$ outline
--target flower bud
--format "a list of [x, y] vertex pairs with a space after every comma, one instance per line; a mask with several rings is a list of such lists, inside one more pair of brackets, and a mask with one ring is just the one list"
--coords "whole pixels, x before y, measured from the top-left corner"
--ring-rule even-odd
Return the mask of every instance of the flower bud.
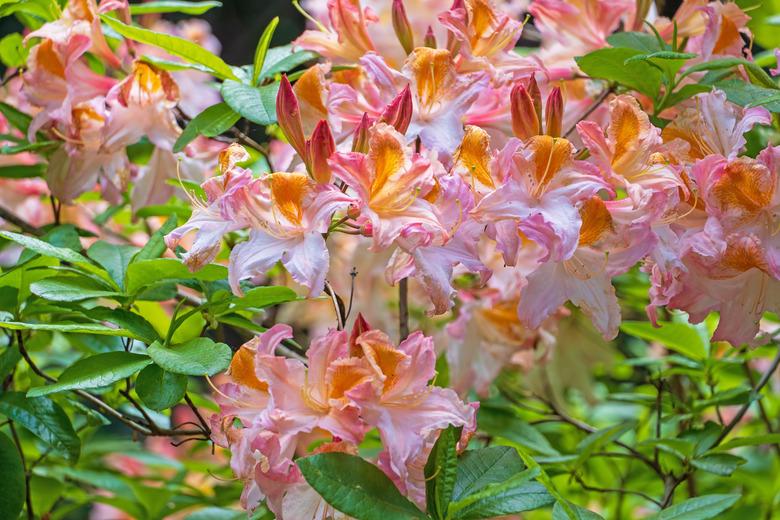
[[404, 7], [403, 0], [393, 0], [392, 11], [392, 24], [396, 35], [399, 41], [407, 55], [411, 53], [414, 48], [413, 32]]
[[327, 121], [321, 120], [316, 126], [312, 134], [311, 140], [307, 142], [308, 146], [309, 169], [313, 178], [320, 184], [329, 184], [331, 177], [331, 170], [328, 164], [328, 158], [335, 152], [336, 148], [332, 134]]
[[530, 95], [532, 99], [539, 123], [541, 129], [542, 115], [542, 106], [541, 93], [535, 78], [535, 75], [532, 75], [529, 81], [527, 88]]
[[381, 117], [380, 120], [394, 127], [400, 133], [405, 134], [411, 122], [413, 110], [413, 105], [411, 92], [408, 84], [397, 97], [389, 104], [388, 104]]
[[290, 144], [302, 158], [306, 159], [306, 141], [304, 135], [298, 100], [286, 75], [282, 75], [280, 86], [277, 96], [276, 105], [278, 124], [287, 138]]
[[428, 28], [424, 38], [424, 42], [423, 46], [435, 49], [437, 48], [437, 43], [435, 35], [431, 26], [428, 26]]
[[513, 133], [521, 140], [526, 140], [532, 137], [540, 134], [540, 123], [535, 108], [534, 101], [528, 91], [521, 83], [512, 88], [510, 96], [510, 108]]
[[354, 324], [350, 335], [349, 342], [350, 354], [353, 356], [358, 356], [362, 355], [362, 352], [357, 344], [357, 339], [364, 333], [372, 329], [369, 323], [365, 319], [361, 313], [359, 313]]
[[546, 101], [545, 112], [545, 126], [546, 134], [552, 137], [561, 137], [563, 112], [563, 101], [560, 88], [556, 87], [550, 92]]
[[353, 139], [352, 152], [368, 153], [369, 145], [368, 146], [369, 140], [368, 133], [370, 125], [370, 119], [365, 112], [361, 120], [361, 121], [355, 131]]
[[347, 210], [347, 216], [351, 219], [355, 220], [360, 217], [360, 216], [362, 212], [361, 208], [357, 205], [355, 204], [350, 204], [350, 205]]

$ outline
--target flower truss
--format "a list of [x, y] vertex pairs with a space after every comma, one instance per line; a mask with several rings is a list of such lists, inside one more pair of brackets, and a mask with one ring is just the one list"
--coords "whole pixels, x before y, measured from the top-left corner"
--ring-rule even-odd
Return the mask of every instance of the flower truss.
[[[59, 13], [25, 33], [19, 44], [26, 51], [3, 87], [2, 141], [18, 150], [2, 158], [2, 166], [44, 172], [41, 179], [0, 179], [0, 205], [36, 230], [64, 210], [100, 238], [123, 228], [95, 224], [94, 216], [128, 204], [134, 217], [151, 215], [175, 201], [188, 218], [161, 231], [139, 229], [129, 242], [141, 246], [163, 235], [169, 261], [179, 258], [188, 269], [170, 278], [215, 282], [208, 269], [226, 274], [193, 312], [206, 309], [215, 293], [235, 303], [273, 285], [291, 285], [308, 307], [284, 307], [278, 318], [308, 331], [300, 336], [288, 325], [238, 316], [255, 336], [234, 351], [227, 370], [213, 386], [219, 409], [208, 422], [212, 441], [230, 451], [230, 468], [243, 485], [240, 504], [252, 512], [266, 507], [279, 519], [369, 518], [315, 486], [310, 461], [329, 453], [365, 459], [395, 485], [400, 506], [444, 518], [475, 518], [520, 512], [487, 508], [474, 498], [448, 505], [437, 502], [437, 473], [428, 471], [448, 438], [455, 458], [478, 432], [477, 411], [508, 366], [527, 371], [556, 357], [569, 323], [587, 321], [605, 341], [617, 338], [625, 311], [620, 280], [641, 278], [646, 318], [654, 326], [712, 323], [711, 340], [736, 347], [765, 345], [774, 331], [764, 317], [780, 311], [780, 148], [760, 137], [778, 112], [777, 82], [752, 56], [748, 14], [733, 2], [684, 0], [670, 19], [659, 15], [651, 2], [627, 0], [534, 0], [529, 3], [492, 0], [309, 0], [303, 4], [309, 27], [287, 47], [267, 48], [277, 20], [264, 33], [251, 66], [231, 67], [218, 58], [219, 44], [201, 21], [170, 23], [153, 16], [134, 26], [132, 15], [153, 12], [121, 0], [69, 0]], [[177, 306], [166, 339], [147, 348], [157, 366], [159, 351], [176, 344]], [[266, 135], [233, 125], [242, 118], [266, 128]], [[127, 278], [118, 287], [134, 297], [145, 294]], [[297, 355], [287, 355], [296, 338], [307, 338]], [[128, 313], [135, 301], [118, 299]]]

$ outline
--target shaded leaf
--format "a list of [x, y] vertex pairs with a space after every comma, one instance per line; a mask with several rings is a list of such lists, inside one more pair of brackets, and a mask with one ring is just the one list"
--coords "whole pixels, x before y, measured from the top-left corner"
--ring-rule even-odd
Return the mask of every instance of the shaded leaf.
[[29, 285], [32, 293], [42, 298], [53, 301], [62, 302], [71, 302], [103, 297], [115, 297], [119, 295], [116, 292], [107, 290], [100, 284], [89, 278], [83, 277], [67, 276], [44, 278]]
[[223, 83], [221, 90], [223, 98], [228, 105], [246, 119], [256, 124], [265, 126], [276, 123], [276, 98], [279, 87], [279, 82], [257, 87], [246, 85], [236, 81], [228, 80]]
[[733, 505], [741, 496], [737, 494], [713, 494], [691, 498], [680, 503], [672, 506], [657, 513], [648, 518], [654, 520], [703, 520], [717, 517], [721, 513]]
[[187, 388], [188, 378], [184, 375], [168, 372], [156, 365], [152, 364], [144, 368], [137, 377], [135, 389], [142, 402], [151, 409], [159, 411], [170, 408], [175, 405], [183, 398]]
[[442, 519], [446, 518], [448, 506], [450, 501], [457, 474], [457, 444], [461, 436], [462, 429], [451, 426], [441, 432], [430, 453], [424, 469], [426, 487], [427, 511], [436, 518]]
[[129, 264], [134, 255], [138, 253], [139, 249], [133, 246], [112, 244], [104, 241], [97, 241], [87, 250], [87, 256], [97, 263], [107, 271], [118, 287], [124, 288], [125, 282], [125, 275]]
[[0, 395], [0, 412], [28, 430], [52, 448], [61, 453], [72, 463], [78, 460], [81, 448], [81, 442], [64, 410], [55, 402], [45, 397], [29, 398], [22, 393], [16, 392], [7, 392]]
[[24, 469], [19, 452], [15, 444], [5, 433], [0, 432], [0, 480], [2, 484], [2, 493], [0, 493], [0, 518], [14, 519], [18, 518], [23, 509], [26, 493], [26, 485]]
[[466, 451], [461, 457], [457, 469], [456, 481], [453, 489], [452, 500], [457, 501], [482, 490], [491, 484], [503, 482], [524, 470], [525, 466], [515, 449], [507, 446], [493, 446], [486, 448]]

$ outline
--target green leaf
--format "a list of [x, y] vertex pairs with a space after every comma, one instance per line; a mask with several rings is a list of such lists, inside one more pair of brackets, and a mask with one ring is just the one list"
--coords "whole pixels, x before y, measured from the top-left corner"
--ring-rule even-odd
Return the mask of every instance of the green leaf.
[[661, 511], [649, 517], [649, 520], [704, 520], [717, 517], [722, 512], [731, 507], [740, 498], [740, 494], [712, 494], [691, 498]]
[[155, 259], [161, 256], [167, 248], [164, 242], [164, 237], [176, 228], [177, 224], [177, 216], [173, 213], [158, 230], [154, 232], [147, 243], [136, 255], [132, 260], [133, 263], [145, 260]]
[[279, 17], [274, 17], [266, 27], [261, 36], [256, 47], [253, 64], [253, 72], [251, 84], [253, 86], [257, 86], [265, 63], [266, 56], [271, 40], [278, 25], [279, 21]]
[[154, 328], [145, 318], [138, 314], [121, 308], [111, 309], [103, 307], [95, 307], [86, 312], [87, 317], [100, 321], [106, 321], [114, 324], [121, 328], [131, 332], [134, 339], [139, 339], [148, 345], [159, 339], [159, 335]]
[[698, 469], [723, 476], [729, 476], [741, 465], [747, 462], [744, 458], [734, 455], [726, 453], [716, 453], [699, 457], [692, 460], [691, 464]]
[[450, 505], [451, 519], [456, 520], [477, 520], [518, 513], [535, 509], [549, 505], [555, 500], [542, 484], [527, 481], [539, 475], [539, 468], [534, 468], [517, 474], [503, 483], [495, 483], [490, 485], [478, 492]]
[[287, 72], [303, 64], [317, 59], [318, 55], [309, 51], [299, 51], [293, 52], [292, 45], [281, 46], [268, 49], [260, 76], [260, 79], [265, 79], [271, 77], [276, 74]]
[[448, 506], [450, 501], [457, 474], [457, 444], [461, 436], [461, 429], [451, 426], [441, 432], [429, 456], [424, 469], [426, 488], [427, 511], [435, 518], [440, 519], [446, 518]]
[[560, 502], [556, 502], [553, 508], [552, 515], [552, 520], [603, 520], [603, 517], [596, 513], [575, 504], [569, 503], [568, 505], [574, 513], [574, 517], [572, 517], [566, 513], [564, 507]]
[[25, 474], [20, 454], [14, 442], [4, 433], [0, 431], [0, 480], [3, 490], [0, 494], [0, 518], [15, 519], [19, 517], [24, 507], [26, 492], [26, 485]]
[[581, 441], [576, 448], [577, 458], [573, 463], [573, 467], [578, 468], [588, 460], [592, 454], [600, 450], [605, 446], [615, 440], [619, 439], [619, 437], [636, 426], [636, 421], [629, 421], [617, 424], [610, 427], [604, 428], [590, 434]]
[[196, 63], [191, 63], [183, 61], [175, 61], [162, 58], [155, 56], [145, 55], [140, 58], [140, 60], [156, 67], [159, 69], [169, 71], [196, 70], [207, 74], [211, 74], [211, 70], [207, 67]]
[[650, 34], [641, 32], [622, 32], [615, 33], [607, 37], [607, 42], [613, 47], [618, 47], [634, 49], [647, 53], [651, 53], [664, 50], [661, 47], [656, 37]]
[[208, 137], [214, 137], [219, 135], [226, 131], [230, 128], [240, 119], [240, 115], [231, 109], [226, 103], [222, 102], [209, 107], [192, 119], [174, 144], [173, 152], [178, 152], [183, 151], [184, 147], [200, 135]]
[[296, 300], [298, 296], [291, 288], [280, 286], [262, 286], [250, 289], [241, 297], [234, 297], [232, 311], [238, 309], [263, 308]]
[[514, 414], [511, 410], [486, 405], [479, 408], [478, 415], [478, 422], [480, 429], [494, 435], [507, 439], [535, 452], [548, 456], [557, 456], [561, 454], [552, 447], [547, 439], [534, 427]]
[[39, 164], [27, 165], [18, 165], [0, 166], [0, 178], [4, 178], [17, 179], [39, 177], [43, 176], [46, 172], [47, 165], [44, 162]]
[[101, 20], [124, 37], [163, 49], [170, 54], [192, 62], [200, 64], [206, 67], [216, 76], [222, 79], [238, 79], [233, 72], [232, 68], [220, 58], [202, 47], [185, 39], [125, 24], [115, 19], [102, 15]]
[[77, 264], [84, 264], [91, 265], [88, 259], [71, 249], [58, 247], [52, 245], [39, 239], [8, 231], [0, 231], [0, 236], [44, 256], [52, 257], [60, 260]]
[[225, 267], [217, 264], [210, 264], [193, 274], [180, 260], [169, 258], [158, 258], [147, 260], [133, 261], [129, 266], [127, 272], [127, 294], [135, 294], [142, 290], [146, 289], [153, 284], [168, 281], [190, 279], [209, 281], [221, 280], [227, 278], [227, 271]]
[[64, 410], [52, 400], [45, 397], [29, 398], [22, 393], [16, 392], [0, 393], [0, 412], [28, 430], [53, 449], [63, 454], [69, 462], [74, 462], [78, 460], [81, 448], [81, 442]]
[[661, 108], [674, 106], [685, 100], [698, 94], [708, 92], [712, 90], [712, 87], [706, 85], [694, 84], [688, 84], [673, 92], [667, 99], [664, 107]]
[[232, 359], [232, 352], [229, 346], [223, 343], [215, 343], [212, 339], [202, 337], [193, 339], [182, 344], [165, 347], [157, 341], [146, 350], [155, 363], [167, 371], [178, 374], [197, 376], [212, 376], [227, 369]]
[[98, 388], [107, 386], [132, 375], [153, 362], [149, 356], [121, 351], [98, 354], [80, 359], [63, 371], [56, 383], [50, 385], [33, 388], [27, 392], [28, 397], [36, 397], [66, 390]]
[[624, 63], [626, 64], [638, 61], [645, 61], [653, 59], [668, 60], [688, 60], [697, 57], [697, 54], [693, 53], [685, 53], [670, 51], [658, 51], [647, 54], [636, 55], [626, 59]]
[[634, 56], [644, 54], [636, 49], [616, 48], [604, 48], [575, 59], [581, 70], [591, 77], [612, 81], [643, 93], [654, 99], [658, 93], [661, 82], [661, 72], [644, 61], [634, 62], [626, 64], [625, 61]]
[[51, 301], [64, 302], [71, 302], [104, 297], [112, 298], [118, 296], [116, 292], [108, 290], [100, 284], [89, 278], [72, 276], [58, 276], [43, 279], [35, 282], [30, 285], [30, 291], [34, 294], [40, 297]]
[[[31, 143], [25, 141], [15, 145], [8, 145], [0, 147], [0, 155], [14, 155], [26, 152], [41, 152], [49, 151], [49, 149], [53, 150], [61, 144], [55, 141], [38, 141]], [[34, 165], [42, 169], [43, 166], [40, 164]]]
[[744, 107], [753, 106], [762, 106], [771, 112], [780, 112], [780, 100], [778, 90], [763, 87], [751, 84], [738, 79], [730, 79], [728, 80], [716, 82], [714, 86], [719, 89], [725, 92], [728, 100], [736, 104]]
[[130, 4], [130, 13], [133, 15], [156, 13], [179, 13], [193, 15], [200, 15], [208, 11], [213, 8], [221, 7], [222, 3], [218, 1], [200, 1], [196, 2], [173, 0], [154, 0], [139, 4]]
[[235, 81], [227, 80], [222, 84], [221, 93], [223, 98], [228, 105], [246, 119], [259, 125], [267, 126], [277, 122], [276, 113], [276, 98], [279, 87], [279, 81], [264, 86], [254, 87]]
[[491, 484], [503, 482], [524, 470], [525, 466], [516, 450], [507, 446], [493, 446], [486, 448], [466, 451], [461, 457], [458, 465], [456, 481], [453, 489], [452, 500], [454, 502], [481, 491]]
[[0, 60], [7, 68], [17, 68], [21, 67], [26, 63], [28, 51], [24, 44], [24, 40], [21, 34], [17, 33], [11, 33], [0, 39]]
[[660, 327], [654, 327], [651, 323], [642, 321], [623, 321], [620, 326], [621, 330], [625, 333], [649, 341], [656, 341], [673, 350], [692, 359], [701, 360], [707, 358], [707, 346], [695, 326], [686, 323], [668, 322], [663, 322]]
[[103, 241], [97, 241], [91, 246], [87, 252], [87, 256], [93, 260], [107, 271], [119, 288], [124, 288], [126, 271], [131, 260], [136, 253], [140, 250], [134, 246], [113, 244]]
[[142, 339], [129, 330], [120, 328], [114, 328], [99, 324], [93, 323], [29, 323], [13, 321], [0, 321], [0, 328], [5, 328], [11, 330], [25, 330], [54, 331], [66, 333], [76, 333], [115, 336], [130, 337], [134, 339]]
[[715, 448], [716, 451], [723, 451], [735, 448], [747, 446], [754, 446], [776, 444], [780, 443], [780, 433], [773, 433], [771, 434], [765, 434], [747, 437], [737, 437]]
[[10, 125], [26, 135], [30, 124], [32, 120], [32, 117], [22, 112], [16, 108], [4, 102], [0, 102], [0, 112], [7, 120]]
[[390, 479], [375, 466], [359, 457], [343, 453], [323, 453], [298, 459], [297, 464], [307, 482], [331, 505], [338, 510], [359, 520], [400, 520], [423, 519], [427, 516], [400, 493]]
[[164, 370], [156, 365], [152, 364], [144, 368], [138, 376], [135, 389], [142, 402], [151, 409], [161, 411], [170, 408], [175, 405], [183, 398], [187, 388], [188, 379], [186, 375], [172, 373]]

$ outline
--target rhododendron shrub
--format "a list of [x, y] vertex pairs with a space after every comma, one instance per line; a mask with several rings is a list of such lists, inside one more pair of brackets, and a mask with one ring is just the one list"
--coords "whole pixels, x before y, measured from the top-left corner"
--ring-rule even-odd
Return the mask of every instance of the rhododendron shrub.
[[0, 2], [0, 17], [20, 30], [0, 38], [0, 266], [0, 518], [242, 518], [291, 520], [679, 518], [771, 518], [778, 508], [780, 457], [778, 315], [780, 309], [780, 109], [774, 4], [689, 0], [666, 5], [634, 0], [340, 0], [293, 2], [305, 27], [292, 41], [275, 47], [279, 17], [265, 27], [243, 66], [220, 59], [221, 43], [200, 16], [221, 2], [94, 0], [11, 0]]

